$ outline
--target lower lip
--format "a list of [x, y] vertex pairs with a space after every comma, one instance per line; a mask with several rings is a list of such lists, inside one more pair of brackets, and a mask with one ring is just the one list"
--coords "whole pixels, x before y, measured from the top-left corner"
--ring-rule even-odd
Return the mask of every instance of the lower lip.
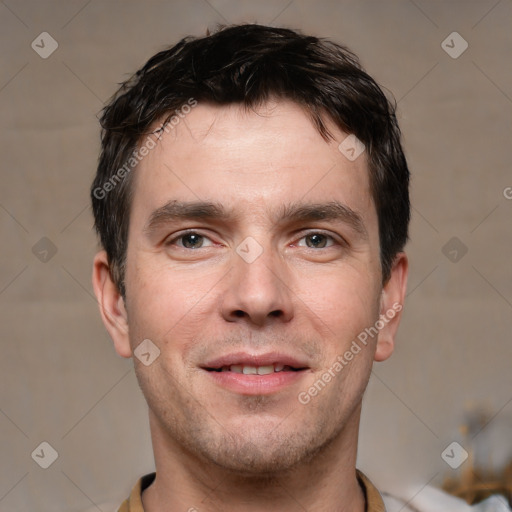
[[297, 371], [286, 371], [276, 372], [265, 375], [248, 375], [227, 371], [218, 372], [214, 371], [206, 371], [215, 383], [224, 388], [239, 394], [248, 395], [268, 395], [279, 391], [297, 382], [303, 377], [306, 372], [304, 369]]

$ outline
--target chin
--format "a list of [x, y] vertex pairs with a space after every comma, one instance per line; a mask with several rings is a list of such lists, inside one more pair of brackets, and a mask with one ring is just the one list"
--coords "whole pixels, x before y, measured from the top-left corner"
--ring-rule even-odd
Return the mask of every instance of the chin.
[[238, 475], [250, 478], [261, 477], [269, 477], [289, 471], [302, 462], [306, 451], [295, 446], [281, 446], [273, 449], [267, 445], [264, 448], [258, 447], [252, 443], [246, 441], [243, 446], [231, 447], [227, 450], [219, 451], [212, 453], [205, 454], [215, 465], [226, 471], [234, 473]]
[[230, 433], [226, 430], [218, 435], [216, 441], [204, 443], [205, 439], [195, 441], [196, 447], [200, 449], [201, 456], [218, 467], [242, 477], [254, 478], [259, 477], [268, 478], [288, 472], [310, 460], [329, 443], [324, 432], [316, 431], [297, 431], [291, 432], [279, 428], [279, 424], [268, 425], [260, 425], [255, 428], [249, 428], [246, 420], [244, 428]]

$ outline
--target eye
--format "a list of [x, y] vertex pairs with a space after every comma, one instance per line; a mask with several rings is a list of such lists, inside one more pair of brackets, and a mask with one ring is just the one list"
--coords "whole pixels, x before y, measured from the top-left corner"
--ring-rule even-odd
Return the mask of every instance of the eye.
[[297, 245], [304, 246], [304, 244], [301, 244], [300, 241], [305, 240], [305, 246], [309, 248], [320, 249], [329, 247], [334, 244], [334, 238], [331, 236], [323, 233], [317, 232], [313, 232], [315, 233], [310, 233], [302, 237]]
[[[196, 232], [191, 231], [173, 238], [166, 242], [166, 245], [177, 245], [182, 248], [187, 249], [197, 249], [213, 245], [209, 238]], [[175, 243], [180, 241], [182, 243]]]

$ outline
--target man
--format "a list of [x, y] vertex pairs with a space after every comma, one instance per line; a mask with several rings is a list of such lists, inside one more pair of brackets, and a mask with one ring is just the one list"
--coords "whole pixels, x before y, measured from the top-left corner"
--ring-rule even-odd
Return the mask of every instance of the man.
[[231, 511], [384, 511], [382, 499], [367, 477], [355, 469], [361, 403], [374, 361], [383, 361], [392, 354], [406, 288], [407, 258], [403, 251], [409, 224], [408, 170], [392, 105], [346, 48], [292, 31], [255, 25], [230, 26], [204, 38], [186, 38], [171, 49], [159, 53], [121, 87], [102, 114], [102, 152], [91, 192], [96, 226], [103, 248], [94, 259], [93, 282], [103, 319], [119, 356], [133, 357], [137, 378], [148, 405], [156, 472], [140, 478], [120, 512]]

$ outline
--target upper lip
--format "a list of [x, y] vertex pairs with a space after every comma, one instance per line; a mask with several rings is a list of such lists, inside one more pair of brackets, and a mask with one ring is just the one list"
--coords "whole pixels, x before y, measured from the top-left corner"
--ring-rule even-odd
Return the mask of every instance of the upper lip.
[[305, 362], [292, 356], [279, 352], [268, 352], [261, 354], [253, 354], [246, 352], [237, 352], [215, 358], [205, 363], [202, 367], [205, 369], [217, 369], [225, 366], [238, 365], [251, 366], [258, 367], [279, 364], [297, 369], [304, 369], [309, 367]]

